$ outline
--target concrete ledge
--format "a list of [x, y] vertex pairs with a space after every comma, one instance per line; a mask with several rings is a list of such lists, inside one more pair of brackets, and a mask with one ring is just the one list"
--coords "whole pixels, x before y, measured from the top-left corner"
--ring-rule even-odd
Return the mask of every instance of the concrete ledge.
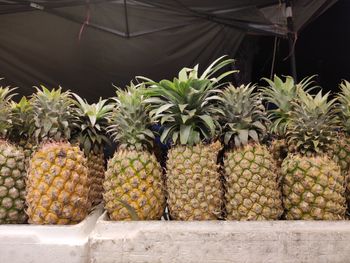
[[115, 222], [108, 221], [105, 213], [99, 219], [94, 230], [91, 234], [89, 242], [90, 250], [90, 261], [96, 263], [136, 263], [147, 262], [151, 263], [162, 262], [170, 263], [175, 262], [184, 263], [188, 262], [203, 263], [231, 263], [235, 262], [258, 263], [350, 263], [350, 221], [327, 222], [323, 221], [280, 221], [258, 222], [236, 222], [232, 221], [190, 222], [167, 221]]
[[89, 261], [88, 256], [88, 239], [89, 235], [95, 226], [97, 220], [101, 215], [104, 208], [100, 205], [84, 220], [78, 224], [65, 226], [47, 225], [30, 225], [26, 224], [20, 225], [0, 225], [0, 262], [3, 263], [85, 263]]

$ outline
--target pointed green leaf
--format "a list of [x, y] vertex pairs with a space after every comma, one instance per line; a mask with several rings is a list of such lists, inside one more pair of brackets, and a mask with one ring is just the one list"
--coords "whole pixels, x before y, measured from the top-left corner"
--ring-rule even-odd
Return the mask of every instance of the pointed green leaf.
[[213, 121], [212, 117], [211, 117], [207, 115], [199, 115], [198, 117], [203, 120], [206, 125], [209, 128], [212, 135], [215, 134], [215, 125]]
[[255, 142], [259, 142], [259, 138], [257, 132], [254, 130], [249, 130], [249, 135]]
[[185, 109], [188, 105], [189, 104], [179, 104], [178, 106], [180, 110], [181, 113], [183, 113]]
[[239, 138], [242, 144], [243, 145], [247, 145], [248, 141], [248, 134], [249, 136], [248, 130], [239, 130], [238, 133]]
[[192, 127], [188, 125], [181, 125], [180, 128], [180, 143], [183, 145], [187, 144], [190, 133], [191, 133]]

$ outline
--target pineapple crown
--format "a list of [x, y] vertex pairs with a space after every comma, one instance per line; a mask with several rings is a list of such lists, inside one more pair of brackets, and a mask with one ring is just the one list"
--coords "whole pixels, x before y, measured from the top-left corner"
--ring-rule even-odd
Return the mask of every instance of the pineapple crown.
[[103, 151], [103, 146], [110, 143], [109, 138], [105, 135], [108, 123], [108, 115], [113, 109], [113, 105], [106, 103], [109, 101], [105, 100], [99, 99], [98, 103], [89, 104], [86, 100], [81, 98], [78, 94], [72, 93], [76, 100], [75, 102], [76, 106], [76, 113], [78, 120], [76, 127], [75, 134], [71, 137], [75, 137], [75, 140], [79, 142], [81, 148], [83, 149], [86, 156], [92, 151], [97, 154]]
[[240, 147], [246, 145], [249, 141], [260, 142], [266, 134], [268, 119], [266, 115], [265, 108], [262, 102], [260, 94], [254, 92], [257, 85], [243, 85], [236, 87], [231, 84], [221, 92], [219, 108], [223, 111], [219, 121], [222, 123], [223, 129], [224, 144], [228, 145], [232, 144], [236, 147]]
[[136, 85], [132, 83], [123, 90], [117, 88], [116, 94], [116, 98], [113, 98], [114, 102], [114, 110], [109, 115], [109, 126], [107, 129], [116, 143], [118, 143], [120, 148], [126, 148], [140, 150], [152, 150], [155, 136], [154, 135], [150, 128], [151, 122], [149, 116], [149, 105], [145, 103], [146, 96], [145, 95], [145, 86], [143, 83]]
[[208, 142], [217, 136], [218, 130], [220, 127], [216, 117], [219, 111], [215, 105], [218, 101], [217, 91], [216, 89], [220, 86], [219, 81], [231, 74], [238, 71], [233, 70], [225, 72], [214, 79], [213, 75], [235, 61], [231, 59], [224, 59], [225, 55], [216, 60], [200, 75], [198, 73], [198, 64], [193, 68], [184, 68], [179, 72], [178, 77], [173, 79], [173, 81], [166, 80], [162, 80], [158, 83], [148, 79], [143, 78], [150, 86], [146, 93], [151, 97], [145, 101], [151, 104], [152, 109], [150, 115], [153, 121], [159, 123], [162, 127], [160, 140], [164, 143], [170, 141], [174, 144], [189, 145], [195, 145], [203, 141]]
[[313, 154], [326, 152], [329, 146], [334, 143], [336, 138], [336, 129], [339, 128], [339, 120], [336, 114], [335, 105], [336, 107], [336, 99], [329, 100], [329, 93], [322, 95], [322, 91], [320, 91], [314, 96], [303, 90], [299, 90], [297, 99], [292, 101], [292, 110], [288, 122], [286, 136], [288, 144], [295, 147], [299, 153], [309, 156]]
[[16, 89], [15, 88], [11, 88], [7, 86], [8, 87], [0, 87], [0, 139], [1, 137], [5, 137], [9, 134], [9, 130], [12, 126], [12, 114], [11, 107], [12, 99], [15, 94], [12, 92]]
[[350, 133], [350, 84], [347, 80], [343, 80], [341, 84], [339, 86], [341, 91], [340, 94], [338, 94], [337, 98], [339, 102], [339, 106], [338, 109], [341, 122], [341, 125], [344, 132]]
[[314, 76], [309, 77], [304, 79], [299, 83], [295, 85], [294, 79], [290, 76], [286, 76], [284, 83], [281, 78], [276, 75], [275, 74], [273, 80], [267, 78], [263, 78], [267, 83], [269, 85], [260, 89], [263, 95], [263, 99], [274, 108], [268, 110], [268, 116], [271, 121], [270, 132], [279, 136], [284, 136], [286, 132], [287, 125], [290, 111], [292, 110], [292, 102], [296, 97], [299, 90], [304, 90], [311, 91], [314, 87], [310, 88], [309, 86], [313, 83]]
[[18, 103], [12, 101], [11, 105], [12, 109], [12, 116], [13, 124], [11, 130], [11, 138], [13, 141], [17, 141], [21, 139], [29, 139], [32, 135], [34, 131], [34, 123], [33, 108], [31, 103], [24, 95]]
[[72, 94], [69, 90], [63, 92], [61, 86], [57, 89], [48, 90], [45, 86], [41, 85], [40, 88], [36, 87], [36, 93], [32, 94], [31, 102], [33, 107], [34, 123], [34, 137], [37, 142], [41, 142], [47, 140], [53, 140], [57, 141], [64, 140], [69, 140], [71, 137], [71, 131], [73, 126], [77, 124], [77, 119], [74, 113], [74, 101], [72, 98]]

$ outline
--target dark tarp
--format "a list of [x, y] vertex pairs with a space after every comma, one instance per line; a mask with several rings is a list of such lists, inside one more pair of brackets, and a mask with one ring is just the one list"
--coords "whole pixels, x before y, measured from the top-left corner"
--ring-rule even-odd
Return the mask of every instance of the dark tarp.
[[[234, 57], [239, 46], [246, 34], [286, 36], [287, 32], [284, 3], [277, 0], [157, 0], [119, 1], [97, 0], [58, 0], [29, 2], [24, 0], [0, 0], [0, 76], [5, 77], [7, 82], [20, 86], [22, 94], [30, 94], [33, 85], [44, 84], [50, 86], [61, 85], [81, 94], [91, 100], [101, 96], [105, 97], [114, 94], [114, 89], [110, 84], [125, 85], [136, 75], [145, 75], [156, 80], [167, 77], [173, 77], [182, 66], [192, 66], [199, 62], [203, 67], [216, 58], [224, 54]], [[296, 31], [300, 30], [304, 25], [314, 19], [332, 5], [337, 0], [295, 0], [292, 5]]]

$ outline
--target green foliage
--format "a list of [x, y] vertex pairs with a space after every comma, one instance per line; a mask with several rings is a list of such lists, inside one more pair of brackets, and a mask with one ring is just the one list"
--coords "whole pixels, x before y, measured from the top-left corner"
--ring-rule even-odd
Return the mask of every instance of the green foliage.
[[221, 92], [220, 100], [221, 102], [219, 106], [223, 113], [220, 119], [221, 124], [222, 122], [224, 143], [227, 145], [232, 145], [238, 147], [247, 145], [249, 141], [260, 142], [265, 135], [267, 130], [268, 119], [266, 115], [265, 108], [262, 103], [260, 94], [254, 92], [256, 87], [255, 85], [242, 85], [239, 87], [235, 87], [231, 84]]
[[150, 128], [151, 122], [149, 116], [150, 105], [146, 104], [145, 87], [143, 83], [135, 86], [132, 82], [125, 90], [117, 89], [115, 98], [113, 98], [114, 102], [114, 111], [109, 116], [109, 126], [107, 130], [111, 135], [114, 141], [122, 148], [126, 148], [140, 150], [153, 150], [153, 145], [155, 136], [154, 135]]
[[310, 87], [311, 83], [312, 85], [314, 76], [309, 77], [302, 80], [299, 84], [295, 84], [294, 79], [290, 76], [286, 76], [284, 81], [275, 74], [273, 80], [262, 78], [267, 82], [268, 86], [262, 87], [260, 91], [261, 91], [263, 95], [263, 99], [267, 101], [270, 107], [273, 107], [268, 110], [268, 116], [271, 121], [270, 132], [279, 136], [284, 136], [286, 132], [287, 125], [290, 112], [292, 109], [292, 102], [297, 96], [298, 90], [305, 90], [309, 92], [316, 87]]
[[150, 114], [152, 121], [159, 123], [163, 128], [161, 132], [161, 142], [167, 142], [170, 140], [173, 144], [188, 145], [195, 145], [203, 141], [209, 141], [216, 137], [220, 127], [216, 119], [220, 111], [216, 106], [218, 98], [216, 89], [220, 86], [219, 81], [236, 71], [233, 70], [222, 73], [215, 78], [214, 74], [226, 67], [234, 62], [234, 60], [221, 57], [213, 62], [201, 75], [198, 72], [198, 64], [193, 68], [184, 68], [179, 72], [178, 77], [173, 79], [173, 81], [163, 80], [159, 82], [155, 82], [149, 79], [141, 78], [148, 81], [149, 87], [146, 94], [151, 97], [146, 100], [146, 103], [150, 103], [152, 108]]
[[292, 106], [293, 110], [291, 111], [287, 126], [287, 131], [286, 135], [288, 144], [296, 147], [297, 151], [306, 155], [311, 155], [317, 153], [327, 152], [330, 146], [335, 143], [336, 135], [336, 129], [339, 128], [339, 119], [336, 110], [336, 99], [329, 100], [329, 93], [322, 95], [322, 91], [320, 91], [314, 96], [303, 90], [299, 90], [297, 99], [292, 101]]
[[13, 124], [11, 130], [11, 140], [18, 142], [22, 139], [27, 140], [31, 137], [33, 133], [35, 128], [34, 123], [34, 117], [33, 108], [31, 102], [26, 97], [22, 97], [20, 101], [17, 103], [13, 101], [12, 101], [11, 105], [12, 109], [12, 120]]
[[343, 80], [341, 84], [339, 86], [341, 91], [340, 94], [338, 94], [337, 98], [339, 102], [339, 107], [338, 109], [341, 122], [341, 125], [344, 132], [350, 133], [350, 84], [347, 80]]
[[34, 133], [34, 139], [38, 142], [45, 140], [52, 139], [57, 141], [64, 140], [69, 140], [71, 137], [71, 132], [72, 128], [77, 122], [77, 118], [74, 113], [74, 101], [71, 92], [69, 91], [62, 92], [62, 88], [49, 90], [44, 86], [40, 86], [41, 88], [36, 87], [36, 93], [33, 94], [31, 100], [33, 108], [35, 132]]
[[75, 103], [76, 105], [76, 112], [78, 120], [76, 127], [75, 136], [72, 136], [78, 141], [86, 156], [92, 151], [97, 154], [103, 151], [103, 146], [110, 143], [109, 138], [105, 135], [108, 124], [108, 115], [113, 109], [113, 105], [108, 104], [108, 100], [99, 99], [98, 103], [89, 104], [85, 99], [83, 99], [77, 94], [73, 93], [73, 95], [76, 99]]
[[12, 126], [12, 114], [11, 107], [12, 99], [15, 94], [13, 92], [16, 88], [4, 87], [1, 86], [0, 89], [0, 137], [5, 137], [9, 134], [9, 130]]

